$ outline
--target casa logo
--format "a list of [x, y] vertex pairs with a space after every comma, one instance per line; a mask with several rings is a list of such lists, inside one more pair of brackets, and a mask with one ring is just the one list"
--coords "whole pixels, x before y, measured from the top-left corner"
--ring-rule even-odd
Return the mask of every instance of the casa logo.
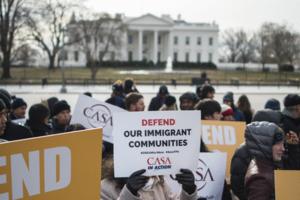
[[204, 187], [210, 183], [215, 181], [213, 174], [208, 166], [203, 160], [199, 159], [198, 160], [198, 166], [197, 170], [195, 174], [195, 178], [198, 188], [197, 190], [199, 191], [203, 189]]
[[172, 163], [170, 158], [168, 157], [151, 157], [147, 158], [148, 171], [149, 170], [153, 170], [170, 169], [172, 167]]
[[83, 115], [87, 118], [89, 125], [95, 128], [100, 127], [104, 128], [105, 127], [108, 125], [111, 126], [113, 125], [112, 118], [112, 114], [110, 110], [107, 106], [101, 104], [97, 104], [90, 107], [85, 108], [83, 111]]

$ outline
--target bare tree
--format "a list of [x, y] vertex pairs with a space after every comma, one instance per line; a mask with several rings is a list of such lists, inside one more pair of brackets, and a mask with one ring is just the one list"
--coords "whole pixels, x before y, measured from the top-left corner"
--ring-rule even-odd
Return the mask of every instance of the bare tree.
[[65, 45], [69, 45], [71, 43], [64, 43], [64, 38], [66, 29], [66, 25], [69, 18], [69, 15], [72, 9], [76, 5], [57, 0], [42, 0], [37, 2], [37, 4], [32, 12], [30, 17], [28, 21], [28, 26], [30, 30], [32, 39], [36, 41], [41, 49], [46, 53], [49, 60], [49, 69], [53, 69], [58, 65], [57, 58], [58, 54]]
[[225, 49], [226, 47], [228, 54], [228, 61], [231, 62], [236, 62], [238, 58], [238, 56], [240, 52], [241, 41], [239, 41], [237, 36], [237, 32], [232, 29], [229, 29], [225, 31], [223, 37]]
[[248, 34], [243, 30], [240, 30], [235, 34], [239, 45], [238, 52], [238, 61], [242, 62], [243, 63], [243, 67], [245, 68], [245, 64], [249, 62], [249, 61], [253, 61], [255, 52], [255, 40], [254, 36], [251, 36]]
[[11, 78], [10, 70], [11, 64], [11, 60], [12, 50], [15, 44], [15, 40], [16, 36], [19, 32], [23, 25], [24, 20], [27, 19], [28, 9], [26, 9], [25, 2], [24, 0], [0, 0], [0, 43], [2, 55], [2, 62], [1, 64], [3, 68], [2, 79], [7, 79]]
[[91, 69], [91, 79], [95, 80], [98, 70], [105, 58], [108, 53], [112, 53], [112, 51], [117, 49], [121, 44], [122, 40], [122, 35], [126, 27], [123, 22], [121, 16], [117, 15], [113, 17], [106, 13], [100, 14], [93, 14], [90, 19], [86, 19], [86, 15], [76, 22], [69, 26], [71, 31], [73, 34], [70, 38], [78, 38], [73, 40], [81, 39], [78, 45], [85, 55], [86, 59], [86, 66]]

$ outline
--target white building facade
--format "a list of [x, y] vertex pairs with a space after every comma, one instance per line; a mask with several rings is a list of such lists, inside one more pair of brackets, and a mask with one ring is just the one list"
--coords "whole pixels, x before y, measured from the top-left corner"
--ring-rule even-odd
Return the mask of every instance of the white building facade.
[[[151, 14], [147, 14], [134, 18], [121, 17], [126, 27], [126, 31], [122, 35], [122, 41], [120, 47], [110, 47], [109, 51], [105, 56], [103, 60], [106, 61], [152, 61], [153, 63], [164, 62], [171, 58], [174, 62], [194, 62], [192, 63], [209, 62], [218, 63], [218, 39], [219, 27], [214, 23], [210, 24], [206, 23], [189, 23], [179, 18], [174, 20], [166, 14], [161, 17], [158, 17]], [[84, 52], [80, 51], [75, 45], [66, 48], [65, 51], [66, 57], [65, 66], [85, 66], [86, 61]], [[101, 55], [101, 49], [98, 49], [95, 55]]]

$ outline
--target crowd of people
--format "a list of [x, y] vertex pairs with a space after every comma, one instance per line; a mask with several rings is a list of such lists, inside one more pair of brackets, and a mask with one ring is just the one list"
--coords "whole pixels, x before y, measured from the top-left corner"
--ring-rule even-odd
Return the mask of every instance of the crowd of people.
[[[237, 198], [241, 200], [248, 199], [275, 199], [274, 178], [274, 169], [300, 170], [300, 147], [299, 143], [300, 127], [300, 96], [296, 94], [287, 94], [282, 103], [285, 108], [281, 109], [279, 101], [273, 98], [266, 100], [265, 109], [256, 111], [252, 107], [247, 95], [241, 95], [235, 103], [234, 93], [230, 91], [224, 94], [222, 103], [214, 100], [215, 88], [207, 82], [197, 88], [195, 92], [188, 91], [179, 96], [179, 102], [169, 91], [167, 85], [161, 85], [156, 96], [152, 98], [148, 107], [145, 106], [143, 95], [139, 92], [132, 79], [127, 79], [123, 81], [117, 80], [112, 86], [112, 92], [110, 98], [106, 102], [132, 112], [148, 110], [153, 111], [176, 110], [201, 110], [201, 120], [243, 121], [247, 124], [245, 132], [245, 142], [237, 149], [231, 161], [231, 171], [230, 183], [225, 181], [222, 199], [230, 199]], [[67, 101], [52, 97], [42, 102], [30, 106], [28, 113], [28, 119], [25, 119], [27, 110], [27, 103], [20, 97], [13, 96], [6, 90], [0, 88], [0, 140], [8, 141], [61, 133], [85, 128], [79, 124], [70, 124], [71, 114], [71, 108]], [[101, 200], [126, 199], [198, 199], [194, 174], [188, 169], [181, 169], [181, 173], [177, 174], [175, 179], [183, 186], [180, 196], [172, 194], [162, 176], [156, 177], [149, 177], [143, 176], [144, 170], [137, 171], [127, 178], [115, 178], [113, 174], [113, 144], [104, 141], [103, 148], [103, 165], [101, 189]], [[198, 152], [209, 152], [209, 150], [201, 139], [201, 148]], [[23, 123], [15, 123], [23, 119]], [[88, 91], [85, 95], [92, 96]]]

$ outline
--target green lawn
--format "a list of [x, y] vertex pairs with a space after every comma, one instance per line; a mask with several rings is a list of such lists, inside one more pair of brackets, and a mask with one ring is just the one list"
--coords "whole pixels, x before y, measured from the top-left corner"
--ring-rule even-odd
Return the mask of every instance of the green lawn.
[[[238, 79], [240, 84], [285, 84], [291, 81], [299, 82], [300, 74], [295, 72], [291, 73], [287, 73], [269, 72], [267, 73], [259, 72], [229, 71], [217, 70], [205, 70], [213, 84], [229, 84]], [[191, 84], [191, 79], [194, 77], [200, 77], [200, 74], [204, 71], [198, 70], [183, 70], [178, 73], [164, 73], [136, 74], [120, 74], [120, 69], [115, 69], [108, 68], [104, 69], [99, 69], [96, 78], [96, 83], [111, 83], [118, 79], [124, 80], [127, 77], [131, 77], [138, 83], [150, 84], [157, 83], [171, 83], [172, 78], [176, 80], [178, 84]], [[57, 69], [49, 71], [47, 68], [12, 68], [11, 73], [12, 79], [8, 80], [0, 80], [0, 83], [31, 83], [40, 84], [42, 78], [47, 78], [49, 84], [62, 83], [62, 69]], [[87, 83], [91, 83], [91, 70], [87, 68], [65, 68], [64, 71], [65, 77], [68, 83], [77, 83], [82, 84]], [[129, 71], [127, 68], [121, 71]], [[2, 75], [2, 68], [0, 72]]]

